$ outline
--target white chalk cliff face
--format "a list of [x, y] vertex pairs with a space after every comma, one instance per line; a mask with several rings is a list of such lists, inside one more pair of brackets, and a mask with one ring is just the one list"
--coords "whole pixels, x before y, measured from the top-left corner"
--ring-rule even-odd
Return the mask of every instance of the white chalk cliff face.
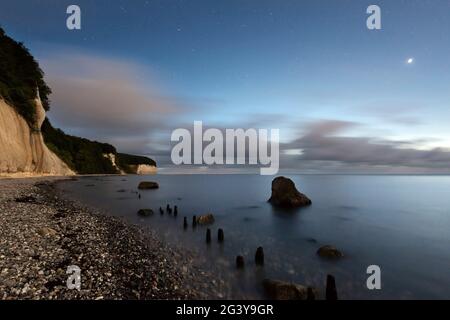
[[110, 161], [112, 165], [120, 174], [124, 174], [123, 170], [117, 165], [116, 157], [115, 154], [111, 153], [107, 153], [109, 154], [103, 154], [104, 157], [110, 160]]
[[51, 175], [74, 175], [75, 173], [60, 159], [46, 147], [40, 129], [45, 117], [45, 111], [39, 97], [35, 98], [36, 106], [36, 122], [34, 128], [31, 128], [22, 116], [17, 113], [15, 109], [0, 98], [0, 175], [16, 176]]
[[136, 174], [141, 175], [155, 174], [157, 173], [157, 169], [156, 166], [153, 166], [145, 164], [140, 164], [142, 165], [137, 165], [136, 172]]

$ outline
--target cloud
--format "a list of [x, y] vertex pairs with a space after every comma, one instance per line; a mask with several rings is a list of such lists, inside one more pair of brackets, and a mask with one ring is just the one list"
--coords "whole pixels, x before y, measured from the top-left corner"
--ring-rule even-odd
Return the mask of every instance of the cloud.
[[360, 167], [365, 169], [379, 167], [390, 172], [392, 168], [408, 168], [420, 171], [436, 170], [442, 172], [450, 169], [450, 151], [440, 148], [428, 150], [413, 148], [413, 141], [388, 141], [373, 137], [355, 137], [342, 135], [347, 131], [360, 125], [357, 122], [333, 121], [320, 121], [310, 124], [302, 136], [289, 143], [282, 145], [283, 150], [302, 150], [297, 156], [285, 156], [286, 164], [292, 167], [301, 166], [304, 161], [309, 167], [314, 163], [317, 169], [327, 169], [327, 165], [333, 169], [345, 166], [356, 169]]
[[[52, 106], [49, 116], [55, 125], [69, 133], [97, 140], [111, 143], [123, 152], [149, 155], [165, 166], [172, 166], [170, 159], [171, 146], [170, 135], [173, 129], [182, 127], [191, 128], [193, 120], [207, 119], [208, 112], [216, 112], [209, 106], [225, 103], [212, 100], [180, 98], [164, 92], [149, 72], [141, 65], [117, 59], [61, 50], [40, 62], [46, 73], [46, 78], [53, 91], [51, 98]], [[450, 168], [450, 151], [440, 148], [425, 150], [417, 147], [428, 140], [424, 138], [412, 141], [404, 140], [391, 140], [370, 136], [356, 136], [351, 134], [364, 132], [362, 123], [347, 121], [325, 120], [294, 126], [297, 118], [280, 114], [271, 114], [262, 113], [244, 116], [238, 123], [204, 123], [205, 128], [213, 126], [223, 130], [227, 127], [234, 128], [279, 128], [291, 138], [291, 142], [281, 144], [280, 169], [311, 172], [353, 172], [357, 171], [390, 173], [397, 172], [447, 172]], [[404, 117], [406, 111], [392, 116], [396, 121], [411, 125], [419, 122]], [[234, 167], [237, 171], [254, 168], [248, 167]], [[384, 110], [378, 112], [382, 115], [389, 112]]]
[[142, 71], [142, 66], [119, 60], [86, 54], [63, 52], [60, 52], [41, 62], [46, 73], [46, 78], [53, 92], [51, 96], [52, 106], [49, 116], [55, 124], [70, 133], [89, 138], [113, 143], [122, 151], [144, 154], [149, 152], [155, 144], [159, 133], [163, 130], [167, 130], [171, 119], [175, 119], [180, 115], [189, 111], [190, 105], [172, 96], [165, 95], [153, 79]]

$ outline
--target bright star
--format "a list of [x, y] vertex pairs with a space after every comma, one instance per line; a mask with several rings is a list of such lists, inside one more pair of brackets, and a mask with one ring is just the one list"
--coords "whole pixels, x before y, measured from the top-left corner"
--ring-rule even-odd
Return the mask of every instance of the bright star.
[[414, 58], [410, 58], [407, 60], [407, 64], [412, 64], [414, 62]]

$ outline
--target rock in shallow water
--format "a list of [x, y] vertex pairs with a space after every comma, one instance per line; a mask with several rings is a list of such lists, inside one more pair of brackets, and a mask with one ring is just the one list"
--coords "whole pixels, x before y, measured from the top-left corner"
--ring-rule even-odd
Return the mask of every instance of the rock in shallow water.
[[296, 188], [294, 182], [290, 179], [283, 177], [276, 177], [272, 182], [272, 194], [269, 200], [270, 203], [276, 206], [287, 208], [291, 208], [307, 206], [311, 205], [312, 201], [305, 195], [299, 192]]
[[154, 189], [158, 189], [159, 187], [158, 183], [156, 182], [146, 181], [142, 181], [144, 182], [140, 182], [138, 186], [138, 189]]
[[196, 217], [196, 223], [200, 225], [206, 225], [213, 224], [215, 220], [213, 214], [207, 214], [205, 215], [201, 215]]
[[264, 288], [271, 299], [280, 300], [314, 300], [317, 295], [317, 291], [316, 289], [298, 284], [275, 280], [265, 279], [263, 283]]
[[153, 215], [153, 210], [149, 209], [141, 209], [138, 211], [138, 215], [140, 216], [147, 217]]
[[336, 248], [330, 245], [325, 245], [318, 249], [317, 254], [323, 258], [336, 259], [340, 258], [344, 256], [342, 252], [341, 252]]

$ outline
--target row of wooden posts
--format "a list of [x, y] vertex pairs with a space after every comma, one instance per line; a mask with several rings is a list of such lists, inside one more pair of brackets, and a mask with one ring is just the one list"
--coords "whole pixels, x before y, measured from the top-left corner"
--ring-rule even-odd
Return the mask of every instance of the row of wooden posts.
[[[326, 300], [338, 300], [336, 285], [334, 276], [330, 275], [327, 275], [326, 286]], [[258, 247], [255, 254], [255, 264], [258, 266], [264, 266], [264, 252], [263, 247]], [[238, 255], [236, 258], [236, 267], [239, 269], [243, 269], [245, 266], [245, 261], [243, 255]], [[166, 211], [169, 215], [173, 213], [175, 217], [178, 215], [178, 209], [175, 205], [172, 211], [172, 209], [168, 203], [166, 207]], [[224, 233], [223, 229], [219, 228], [217, 235], [217, 239], [219, 243], [224, 243]], [[211, 243], [211, 229], [207, 227], [206, 234], [206, 243], [209, 244]], [[196, 228], [197, 224], [197, 217], [194, 215], [192, 218], [192, 227]], [[188, 223], [186, 215], [183, 220], [183, 228], [186, 229], [188, 228]], [[308, 292], [308, 297], [313, 299], [315, 295], [311, 292]], [[161, 215], [164, 215], [164, 211], [160, 206], [159, 210]], [[308, 288], [308, 291], [313, 290], [310, 288]]]

